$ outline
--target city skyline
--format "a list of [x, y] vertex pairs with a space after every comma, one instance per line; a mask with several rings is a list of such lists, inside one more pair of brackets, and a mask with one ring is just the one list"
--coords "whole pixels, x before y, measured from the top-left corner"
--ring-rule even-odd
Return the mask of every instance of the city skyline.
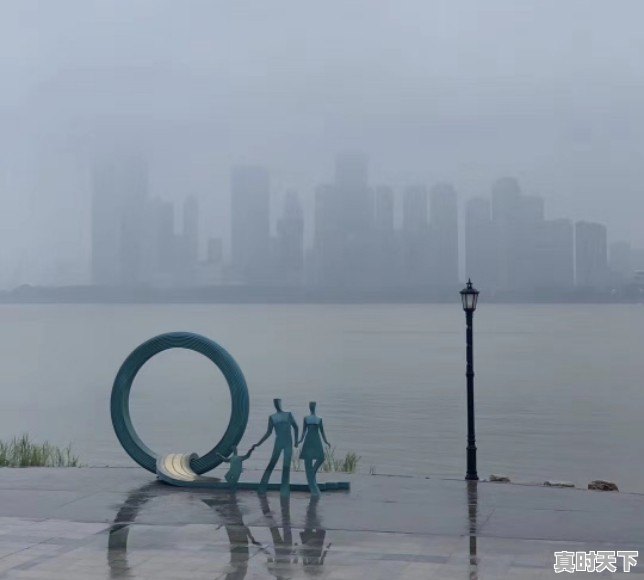
[[[563, 217], [548, 220], [543, 197], [524, 194], [516, 178], [500, 178], [491, 185], [489, 195], [462, 200], [451, 183], [439, 182], [430, 187], [416, 182], [398, 192], [389, 185], [372, 185], [367, 155], [359, 153], [337, 155], [332, 179], [315, 187], [315, 207], [312, 221], [305, 217], [299, 192], [289, 190], [277, 196], [283, 206], [275, 213], [269, 169], [255, 165], [236, 165], [230, 171], [230, 241], [219, 232], [201, 228], [199, 198], [192, 193], [184, 198], [180, 215], [175, 212], [175, 205], [149, 193], [147, 166], [142, 158], [123, 156], [95, 166], [93, 188], [91, 284], [99, 286], [146, 286], [163, 288], [231, 285], [363, 289], [433, 288], [439, 295], [469, 276], [488, 293], [565, 295], [575, 288], [601, 293], [631, 282], [642, 261], [642, 252], [622, 241], [608, 241], [606, 225]], [[305, 242], [305, 229], [313, 230], [310, 243]], [[228, 241], [229, 252], [222, 250]]]

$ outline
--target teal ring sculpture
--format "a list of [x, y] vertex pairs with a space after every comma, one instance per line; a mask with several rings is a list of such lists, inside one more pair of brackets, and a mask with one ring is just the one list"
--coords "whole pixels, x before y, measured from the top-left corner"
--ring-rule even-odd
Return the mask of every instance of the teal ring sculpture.
[[156, 454], [144, 444], [135, 430], [130, 418], [129, 399], [132, 384], [138, 372], [147, 361], [155, 355], [168, 349], [181, 348], [200, 353], [210, 359], [219, 369], [227, 381], [231, 397], [231, 416], [225, 433], [215, 447], [204, 455], [193, 460], [190, 467], [198, 474], [202, 474], [215, 468], [222, 461], [219, 455], [227, 457], [242, 438], [247, 425], [249, 413], [249, 397], [246, 381], [240, 368], [230, 354], [216, 342], [197, 334], [185, 332], [173, 332], [160, 335], [150, 339], [139, 346], [127, 357], [117, 373], [111, 395], [111, 418], [116, 435], [124, 449], [133, 460], [149, 471], [156, 473]]

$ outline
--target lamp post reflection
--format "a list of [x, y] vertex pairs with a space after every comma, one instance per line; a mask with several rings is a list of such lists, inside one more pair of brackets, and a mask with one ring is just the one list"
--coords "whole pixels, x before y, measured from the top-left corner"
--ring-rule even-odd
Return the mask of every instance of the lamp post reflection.
[[477, 552], [478, 516], [478, 481], [467, 481], [467, 488], [468, 514], [469, 542], [469, 561], [468, 566], [469, 576], [469, 580], [478, 580], [478, 556]]

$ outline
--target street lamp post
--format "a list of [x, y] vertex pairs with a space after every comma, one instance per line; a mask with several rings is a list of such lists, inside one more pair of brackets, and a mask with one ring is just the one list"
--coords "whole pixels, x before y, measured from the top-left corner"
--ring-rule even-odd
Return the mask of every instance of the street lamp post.
[[463, 308], [466, 314], [466, 366], [467, 388], [467, 467], [466, 480], [474, 481], [478, 480], [477, 469], [475, 430], [474, 403], [474, 379], [473, 356], [473, 314], [476, 309], [479, 292], [473, 286], [471, 280], [468, 280], [467, 287], [460, 292], [462, 300]]

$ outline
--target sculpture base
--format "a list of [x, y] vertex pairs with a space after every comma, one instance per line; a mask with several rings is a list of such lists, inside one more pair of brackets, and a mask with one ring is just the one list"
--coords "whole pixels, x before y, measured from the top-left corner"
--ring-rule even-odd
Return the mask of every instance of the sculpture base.
[[[159, 480], [167, 484], [180, 487], [238, 491], [258, 491], [261, 485], [256, 482], [239, 482], [234, 489], [226, 482], [213, 478], [200, 478], [191, 482], [176, 480], [173, 481], [166, 478], [159, 477]], [[317, 484], [321, 492], [340, 491], [350, 491], [350, 482], [324, 482]], [[290, 492], [309, 492], [309, 488], [307, 484], [297, 483], [290, 483]], [[280, 491], [281, 487], [279, 483], [269, 483], [267, 486], [267, 491]]]
[[[157, 478], [167, 484], [180, 487], [215, 489], [220, 490], [234, 490], [259, 491], [260, 483], [252, 482], [238, 482], [234, 489], [227, 481], [217, 478], [198, 475], [190, 468], [190, 461], [196, 456], [192, 454], [171, 454], [161, 457], [157, 461]], [[350, 482], [319, 482], [318, 486], [321, 492], [338, 491], [350, 491]], [[290, 492], [309, 492], [309, 486], [305, 483], [290, 483]], [[280, 483], [269, 483], [266, 487], [266, 491], [280, 491], [281, 487]]]

